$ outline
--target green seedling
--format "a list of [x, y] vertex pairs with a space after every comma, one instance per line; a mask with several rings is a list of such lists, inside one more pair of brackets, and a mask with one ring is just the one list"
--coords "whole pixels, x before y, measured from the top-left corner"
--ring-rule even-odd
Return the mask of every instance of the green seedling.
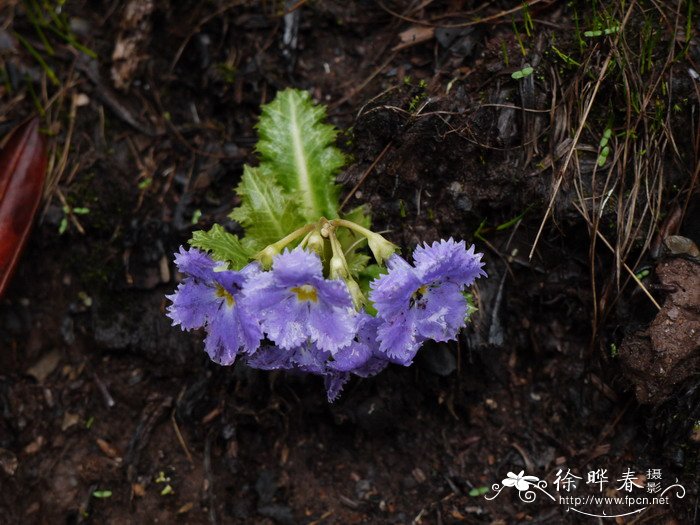
[[166, 476], [164, 472], [165, 471], [160, 471], [158, 475], [154, 481], [156, 482], [154, 483], [166, 483], [170, 482], [170, 477]]
[[534, 68], [527, 66], [520, 70], [512, 73], [511, 76], [513, 79], [518, 80], [529, 76], [534, 72]]
[[650, 275], [650, 270], [648, 269], [644, 269], [635, 274], [637, 278], [637, 279], [642, 280]]
[[92, 497], [99, 499], [106, 499], [111, 497], [112, 495], [112, 491], [110, 490], [97, 490], [92, 493]]
[[569, 66], [576, 66], [580, 68], [581, 64], [557, 48], [556, 46], [552, 45], [551, 47], [555, 54]]
[[489, 487], [485, 486], [480, 486], [482, 487], [478, 487], [472, 488], [469, 492], [469, 496], [474, 497], [476, 497], [481, 496], [486, 494], [490, 491]]
[[590, 38], [604, 36], [606, 36], [620, 32], [620, 26], [614, 26], [600, 30], [590, 30], [584, 32], [584, 36]]
[[597, 159], [597, 163], [598, 167], [603, 167], [607, 161], [610, 152], [610, 148], [608, 143], [612, 135], [612, 129], [607, 127], [599, 143], [600, 151], [599, 155]]
[[72, 207], [68, 205], [64, 205], [62, 209], [64, 215], [59, 225], [59, 234], [61, 235], [67, 231], [69, 219], [77, 222], [74, 215], [86, 215], [90, 212], [89, 208], [85, 207]]

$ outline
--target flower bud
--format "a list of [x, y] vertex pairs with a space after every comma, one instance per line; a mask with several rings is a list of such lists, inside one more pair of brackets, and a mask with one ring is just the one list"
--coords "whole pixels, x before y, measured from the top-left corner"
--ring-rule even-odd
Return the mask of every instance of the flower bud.
[[279, 250], [272, 245], [269, 245], [255, 256], [255, 259], [259, 261], [264, 269], [269, 269], [272, 264], [273, 258], [279, 254]]
[[387, 259], [398, 250], [396, 246], [377, 233], [371, 232], [372, 233], [367, 235], [369, 247], [378, 263], [381, 265], [385, 259]]
[[308, 240], [306, 245], [308, 249], [313, 251], [319, 255], [323, 257], [324, 245], [324, 240], [321, 234], [317, 231], [313, 231], [309, 236]]
[[366, 299], [359, 286], [357, 282], [353, 278], [349, 278], [345, 280], [349, 291], [354, 305], [357, 310], [360, 310], [365, 303]]
[[346, 270], [346, 266], [345, 262], [342, 257], [335, 255], [331, 259], [329, 265], [329, 275], [331, 279], [337, 279], [341, 278], [346, 279], [348, 278], [348, 274]]

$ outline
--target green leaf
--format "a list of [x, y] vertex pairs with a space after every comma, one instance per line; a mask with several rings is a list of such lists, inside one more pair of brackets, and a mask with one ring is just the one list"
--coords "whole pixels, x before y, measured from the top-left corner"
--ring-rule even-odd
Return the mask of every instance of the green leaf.
[[298, 211], [298, 205], [293, 198], [284, 193], [277, 182], [266, 164], [257, 168], [245, 166], [242, 179], [236, 190], [242, 201], [241, 206], [235, 209], [230, 215], [232, 219], [238, 222], [245, 228], [246, 234], [243, 245], [250, 251], [256, 251], [279, 240], [296, 229], [304, 225], [304, 221]]
[[309, 93], [305, 91], [288, 89], [278, 93], [274, 101], [262, 107], [262, 114], [258, 124], [259, 140], [256, 148], [261, 158], [261, 166], [267, 167], [287, 194], [299, 200], [301, 214], [306, 222], [314, 222], [323, 216], [329, 219], [337, 217], [339, 187], [335, 183], [335, 175], [345, 162], [344, 155], [333, 145], [338, 131], [333, 126], [323, 123], [326, 114], [325, 107], [314, 104]]
[[208, 231], [201, 230], [193, 232], [193, 236], [189, 242], [191, 246], [211, 253], [212, 257], [216, 260], [230, 263], [233, 269], [237, 270], [243, 267], [249, 262], [251, 253], [244, 248], [237, 236], [229, 233], [220, 225], [216, 224]]

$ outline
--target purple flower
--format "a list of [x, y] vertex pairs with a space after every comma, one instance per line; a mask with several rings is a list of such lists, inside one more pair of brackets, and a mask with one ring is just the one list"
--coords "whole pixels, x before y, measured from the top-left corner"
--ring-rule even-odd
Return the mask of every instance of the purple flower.
[[320, 375], [326, 374], [326, 364], [331, 354], [329, 352], [319, 349], [317, 345], [310, 342], [306, 342], [294, 350], [291, 360], [297, 369], [304, 372]]
[[349, 374], [345, 373], [332, 372], [327, 374], [324, 378], [328, 401], [332, 403], [337, 400], [349, 378]]
[[380, 348], [392, 361], [406, 365], [411, 363], [421, 344], [427, 339], [446, 341], [455, 339], [458, 332], [465, 324], [468, 307], [467, 300], [463, 293], [464, 288], [472, 284], [476, 278], [486, 274], [482, 269], [481, 254], [475, 254], [473, 245], [467, 250], [464, 241], [448, 240], [417, 247], [413, 255], [414, 267], [396, 254], [387, 261], [388, 273], [379, 277], [371, 283], [370, 299], [374, 304], [381, 322], [377, 330]]
[[335, 401], [352, 374], [365, 378], [375, 375], [384, 369], [388, 363], [385, 355], [381, 353], [377, 341], [377, 330], [380, 320], [362, 312], [359, 317], [357, 334], [350, 344], [340, 349], [332, 356], [330, 352], [319, 349], [317, 345], [309, 341], [292, 350], [285, 350], [277, 346], [262, 347], [247, 358], [247, 363], [250, 367], [265, 370], [287, 369], [324, 376], [329, 402]]
[[262, 370], [269, 370], [290, 369], [294, 367], [292, 356], [288, 351], [282, 350], [278, 347], [274, 346], [263, 346], [247, 357], [246, 362], [249, 367]]
[[257, 265], [249, 265], [240, 272], [227, 270], [223, 263], [217, 263], [205, 253], [195, 249], [185, 250], [181, 247], [175, 258], [176, 267], [187, 276], [178, 286], [174, 294], [165, 296], [173, 302], [167, 309], [167, 314], [173, 321], [173, 325], [180, 325], [183, 331], [206, 327], [205, 349], [212, 360], [222, 365], [229, 365], [233, 363], [237, 354], [242, 352], [251, 353], [258, 347], [262, 338], [262, 332], [258, 323], [241, 304], [243, 298], [241, 290], [245, 282], [260, 273]]
[[357, 336], [349, 345], [339, 350], [328, 364], [328, 369], [339, 372], [351, 372], [356, 375], [363, 377], [374, 375], [386, 367], [387, 363], [385, 356], [380, 353], [377, 341], [377, 328], [382, 321], [363, 312], [359, 316]]
[[357, 319], [347, 287], [341, 280], [328, 280], [323, 277], [323, 266], [318, 255], [297, 248], [292, 251], [287, 250], [274, 258], [271, 271], [261, 273], [247, 282], [244, 292], [248, 307], [258, 315], [263, 329], [269, 339], [282, 349], [289, 350], [301, 347], [310, 340], [319, 350], [334, 353], [346, 346], [352, 341], [356, 331]]

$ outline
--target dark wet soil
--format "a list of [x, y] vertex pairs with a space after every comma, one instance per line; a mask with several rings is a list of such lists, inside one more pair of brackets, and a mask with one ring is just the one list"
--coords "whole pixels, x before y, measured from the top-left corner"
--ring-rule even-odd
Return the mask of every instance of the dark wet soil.
[[[0, 523], [21, 523], [588, 523], [593, 521], [543, 497], [525, 504], [513, 488], [490, 501], [478, 492], [521, 470], [552, 483], [561, 469], [582, 477], [580, 491], [587, 496], [586, 473], [604, 467], [612, 481], [605, 495], [624, 494], [616, 482], [627, 468], [641, 474], [660, 468], [664, 487], [678, 479], [685, 496], [615, 521], [619, 523], [693, 523], [698, 517], [700, 391], [698, 261], [690, 254], [636, 252], [628, 260], [662, 308], [659, 312], [629, 279], [616, 280], [614, 257], [602, 247], [591, 261], [589, 228], [576, 211], [574, 180], [567, 177], [532, 258], [527, 258], [545, 213], [570, 129], [560, 130], [549, 111], [553, 92], [572, 75], [547, 49], [553, 34], [562, 51], [572, 53], [572, 8], [559, 3], [533, 4], [534, 34], [525, 41], [540, 75], [527, 85], [515, 83], [510, 74], [526, 65], [519, 48], [522, 12], [458, 30], [443, 26], [508, 10], [512, 4], [456, 2], [301, 2], [285, 22], [282, 3], [116, 2], [67, 2], [65, 12], [78, 39], [97, 53], [92, 62], [58, 38], [49, 61], [66, 89], [31, 81], [47, 74], [13, 35], [15, 31], [43, 50], [22, 1], [0, 8], [0, 55], [8, 75], [1, 102], [3, 131], [35, 111], [35, 100], [50, 107], [44, 118], [59, 156], [69, 143], [68, 166], [58, 174], [10, 287], [0, 301]], [[484, 252], [489, 276], [474, 291], [479, 310], [456, 344], [426, 346], [412, 368], [392, 367], [375, 378], [351, 382], [338, 402], [329, 406], [319, 378], [214, 366], [203, 352], [201, 336], [173, 329], [163, 310], [177, 280], [171, 254], [196, 230], [220, 221], [237, 231], [226, 215], [237, 202], [233, 191], [245, 162], [254, 162], [255, 122], [260, 106], [286, 85], [304, 88], [329, 107], [330, 120], [346, 131], [339, 142], [353, 160], [339, 178], [346, 195], [362, 180], [346, 207], [369, 203], [377, 229], [408, 252], [417, 243], [451, 236], [467, 239]], [[674, 102], [686, 105], [667, 122], [677, 129], [679, 160], [668, 162], [668, 207], [693, 190], [698, 112], [697, 83], [686, 73], [699, 49], [695, 38], [687, 59], [674, 68]], [[672, 232], [699, 243], [695, 195]], [[413, 27], [410, 19], [433, 20], [439, 28], [423, 42], [398, 35]], [[583, 174], [596, 160], [596, 135], [586, 136], [580, 158]], [[90, 208], [58, 233], [64, 214], [58, 192], [74, 207]], [[285, 24], [298, 24], [297, 42], [285, 43]], [[600, 228], [613, 239], [614, 219], [607, 211]], [[631, 508], [611, 506], [597, 509], [620, 514]]]

